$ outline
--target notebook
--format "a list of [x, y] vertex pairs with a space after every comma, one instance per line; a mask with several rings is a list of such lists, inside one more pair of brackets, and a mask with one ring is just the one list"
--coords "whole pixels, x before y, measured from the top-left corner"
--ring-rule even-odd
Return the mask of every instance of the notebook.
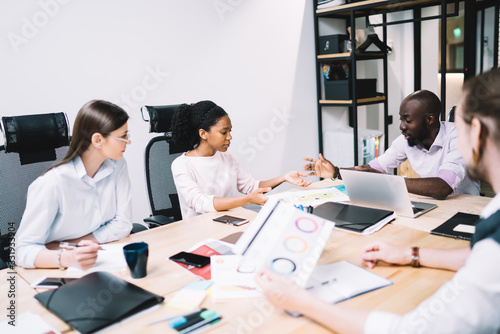
[[335, 222], [335, 228], [343, 229], [366, 235], [375, 232], [391, 221], [395, 219], [396, 215], [393, 211], [377, 209], [333, 202], [328, 202], [314, 208], [312, 213], [318, 216]]
[[395, 211], [397, 215], [405, 217], [415, 218], [437, 207], [437, 205], [429, 203], [410, 201], [410, 200], [404, 177], [380, 173], [375, 173], [351, 170], [341, 169], [340, 173], [350, 200], [352, 204]]
[[40, 293], [34, 296], [41, 304], [77, 331], [83, 334], [92, 333], [162, 302], [164, 298], [143, 289], [111, 274], [106, 272], [94, 272], [57, 289]]
[[478, 215], [465, 213], [461, 212], [457, 212], [456, 214], [439, 226], [430, 232], [431, 234], [460, 239], [470, 240], [475, 230], [475, 226], [481, 217]]

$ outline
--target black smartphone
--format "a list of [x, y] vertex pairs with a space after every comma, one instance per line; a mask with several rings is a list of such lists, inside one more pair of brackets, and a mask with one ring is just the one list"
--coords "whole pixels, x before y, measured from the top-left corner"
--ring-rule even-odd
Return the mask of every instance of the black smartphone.
[[54, 289], [55, 289], [62, 286], [67, 284], [75, 280], [77, 280], [77, 278], [73, 278], [53, 277], [43, 277], [31, 284], [31, 287], [35, 288]]
[[197, 267], [203, 267], [208, 264], [210, 263], [210, 257], [195, 254], [186, 252], [180, 252], [168, 258], [170, 259], [170, 260], [190, 265]]
[[233, 225], [238, 226], [242, 225], [249, 222], [249, 220], [244, 218], [234, 217], [236, 216], [225, 215], [223, 215], [212, 219], [215, 221], [219, 222]]

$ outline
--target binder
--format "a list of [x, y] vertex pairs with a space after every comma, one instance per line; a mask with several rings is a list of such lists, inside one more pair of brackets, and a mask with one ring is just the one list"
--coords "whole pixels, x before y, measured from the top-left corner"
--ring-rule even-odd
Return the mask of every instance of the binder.
[[466, 240], [470, 240], [472, 236], [472, 233], [461, 232], [453, 230], [459, 225], [464, 225], [475, 226], [480, 219], [479, 215], [465, 213], [461, 212], [457, 212], [456, 214], [439, 226], [431, 231], [430, 233], [434, 235], [438, 235], [453, 238]]
[[333, 202], [328, 202], [323, 204], [322, 204], [313, 209], [313, 214], [328, 220], [335, 222], [335, 228], [338, 228], [365, 235], [370, 234], [378, 230], [391, 221], [395, 219], [396, 215], [393, 211], [365, 207]]
[[147, 309], [159, 303], [163, 302], [164, 298], [143, 289], [111, 274], [106, 272], [94, 272], [57, 289], [40, 293], [34, 296], [41, 304], [74, 329], [83, 334], [92, 333], [124, 319], [134, 314]]

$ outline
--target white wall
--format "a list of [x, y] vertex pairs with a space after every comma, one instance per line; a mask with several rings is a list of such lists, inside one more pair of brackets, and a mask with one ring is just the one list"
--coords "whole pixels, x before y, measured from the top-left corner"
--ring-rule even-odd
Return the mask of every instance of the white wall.
[[139, 109], [141, 105], [163, 105], [211, 99], [224, 108], [230, 115], [233, 125], [233, 142], [230, 150], [247, 170], [257, 178], [271, 178], [290, 170], [302, 168], [302, 157], [316, 155], [318, 149], [316, 117], [312, 0], [295, 1], [279, 0], [182, 0], [142, 0], [74, 1], [65, 0], [13, 1], [0, 2], [0, 48], [2, 52], [0, 67], [0, 112], [1, 116], [65, 111], [72, 123], [80, 107], [90, 99], [106, 99], [122, 105], [130, 114], [129, 128], [132, 133], [132, 143], [126, 153], [133, 189], [134, 220], [139, 221], [150, 214], [145, 183], [143, 160], [144, 147], [153, 135], [148, 133], [148, 124], [141, 120]]

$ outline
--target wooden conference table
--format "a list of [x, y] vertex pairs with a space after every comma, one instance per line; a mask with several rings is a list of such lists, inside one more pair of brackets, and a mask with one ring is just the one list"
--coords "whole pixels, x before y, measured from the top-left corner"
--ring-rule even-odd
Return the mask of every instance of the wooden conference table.
[[[327, 264], [342, 260], [348, 260], [356, 264], [360, 264], [360, 253], [363, 246], [370, 242], [378, 239], [404, 246], [414, 246], [440, 248], [454, 248], [468, 246], [468, 242], [429, 234], [430, 230], [439, 225], [459, 211], [478, 214], [491, 198], [457, 194], [443, 201], [434, 200], [430, 198], [412, 195], [412, 199], [438, 204], [437, 208], [415, 219], [399, 217], [391, 223], [372, 235], [363, 236], [338, 230], [333, 231], [318, 263]], [[114, 274], [143, 288], [165, 297], [166, 301], [181, 287], [190, 282], [201, 279], [187, 270], [166, 259], [171, 255], [190, 248], [194, 245], [208, 238], [220, 239], [236, 232], [244, 231], [249, 224], [237, 227], [211, 221], [221, 212], [207, 214], [132, 235], [120, 242], [130, 242], [143, 241], [149, 244], [148, 276], [141, 279], [132, 279], [128, 271], [114, 272]], [[355, 297], [342, 303], [342, 305], [360, 309], [389, 311], [402, 314], [414, 309], [418, 304], [428, 297], [453, 276], [454, 272], [442, 270], [380, 264], [372, 271], [393, 281], [393, 285]], [[213, 303], [208, 295], [201, 307], [212, 308], [223, 314], [222, 322], [209, 331], [216, 333], [274, 333], [278, 330], [282, 333], [325, 333], [329, 330], [304, 317], [293, 318], [274, 308], [264, 299], [222, 303]], [[32, 296], [37, 292], [28, 285], [43, 276], [67, 276], [66, 272], [57, 270], [25, 269], [17, 267], [18, 313], [29, 311], [40, 314], [50, 324], [63, 333], [73, 333], [72, 329], [40, 305]], [[149, 326], [149, 322], [183, 313], [180, 311], [167, 308], [163, 303], [156, 311], [142, 315], [110, 329], [105, 333], [138, 333], [144, 331], [148, 333], [176, 332], [164, 322]], [[257, 213], [243, 208], [230, 210], [231, 214], [252, 219]], [[5, 299], [8, 282], [2, 277], [8, 273], [3, 269], [0, 284], [1, 301]], [[325, 180], [312, 185], [308, 188], [319, 188], [339, 183]]]

